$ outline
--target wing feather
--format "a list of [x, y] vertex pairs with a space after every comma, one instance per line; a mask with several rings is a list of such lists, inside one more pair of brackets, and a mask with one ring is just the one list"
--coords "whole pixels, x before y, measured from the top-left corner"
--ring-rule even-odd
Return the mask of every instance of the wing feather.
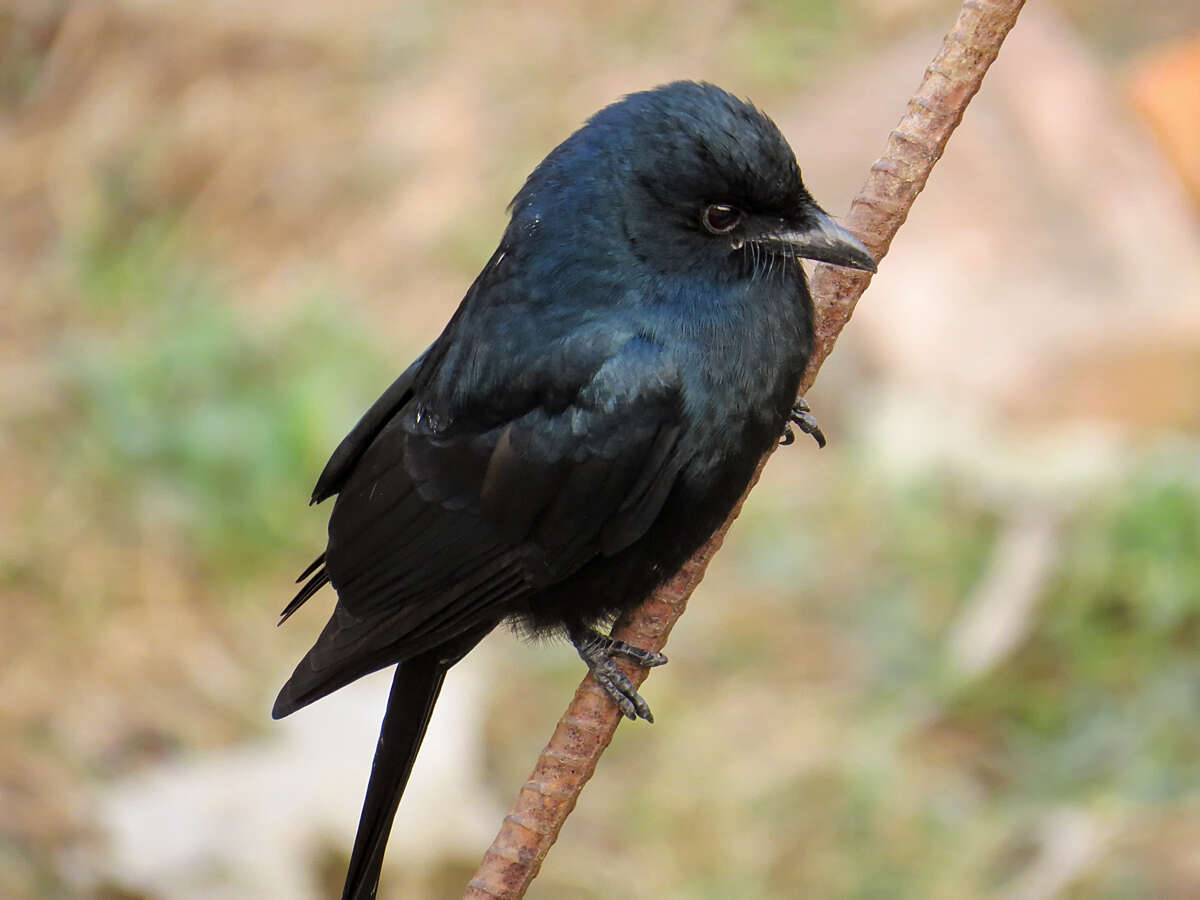
[[[412, 657], [473, 628], [489, 627], [530, 602], [540, 588], [567, 577], [597, 555], [615, 553], [639, 538], [654, 521], [684, 462], [679, 387], [642, 343], [626, 365], [578, 365], [590, 378], [568, 406], [536, 404], [500, 424], [476, 430], [457, 420], [440, 432], [415, 412], [423, 400], [414, 394], [414, 365], [372, 408], [334, 455], [319, 481], [317, 494], [335, 489], [339, 494], [331, 516], [323, 569], [317, 569], [288, 609], [294, 609], [329, 579], [339, 595], [335, 613], [287, 685], [285, 709], [295, 709], [375, 669]], [[635, 368], [655, 364], [648, 374]]]
[[358, 461], [378, 434], [393, 418], [398, 410], [411, 400], [414, 380], [431, 350], [427, 350], [410, 365], [368, 410], [335, 450], [319, 477], [311, 498], [311, 503], [318, 503], [339, 492]]

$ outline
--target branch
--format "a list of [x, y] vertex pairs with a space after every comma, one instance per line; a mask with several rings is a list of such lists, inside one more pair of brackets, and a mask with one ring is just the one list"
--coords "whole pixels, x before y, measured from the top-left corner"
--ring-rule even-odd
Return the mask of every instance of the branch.
[[[890, 133], [883, 157], [873, 165], [863, 188], [853, 202], [844, 222], [881, 261], [935, 164], [1023, 6], [1023, 0], [965, 0], [955, 23], [929, 67], [898, 126]], [[622, 717], [590, 675], [584, 679], [463, 896], [468, 900], [517, 900], [524, 896]], [[660, 651], [741, 507], [741, 500], [726, 522], [681, 570], [634, 611], [618, 621], [614, 636], [640, 647]], [[801, 394], [808, 389], [870, 280], [870, 274], [819, 264], [810, 282], [817, 307], [816, 349], [801, 384]], [[636, 686], [645, 680], [647, 670], [621, 664]], [[756, 481], [769, 454], [760, 463], [747, 492]]]

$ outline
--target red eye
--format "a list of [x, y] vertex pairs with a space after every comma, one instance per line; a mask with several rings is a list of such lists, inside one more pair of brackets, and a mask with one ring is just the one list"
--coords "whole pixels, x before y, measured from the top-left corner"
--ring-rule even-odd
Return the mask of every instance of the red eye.
[[706, 230], [713, 234], [724, 234], [729, 232], [739, 224], [743, 217], [743, 212], [731, 206], [722, 204], [710, 204], [704, 211], [702, 217], [702, 223]]

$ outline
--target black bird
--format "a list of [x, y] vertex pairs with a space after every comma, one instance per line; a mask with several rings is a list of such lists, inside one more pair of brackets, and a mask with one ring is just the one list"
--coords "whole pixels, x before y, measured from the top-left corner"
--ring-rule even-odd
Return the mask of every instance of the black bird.
[[805, 188], [792, 151], [775, 124], [757, 108], [710, 84], [679, 82], [626, 97], [596, 114], [537, 166], [511, 204], [511, 220], [497, 248], [441, 335], [380, 397], [337, 448], [316, 483], [313, 503], [335, 496], [326, 550], [299, 579], [307, 582], [281, 615], [285, 619], [327, 582], [338, 592], [333, 616], [279, 695], [272, 714], [279, 719], [378, 668], [397, 665], [342, 898], [374, 897], [391, 824], [446, 672], [502, 621], [528, 633], [565, 635], [626, 717], [651, 720], [650, 709], [611, 659], [619, 654], [651, 667], [666, 658], [613, 640], [600, 630], [666, 580], [720, 525], [744, 490], [759, 459], [794, 423], [824, 441], [796, 393], [813, 345], [813, 307], [799, 257], [874, 271], [875, 263], [861, 243], [822, 212]]

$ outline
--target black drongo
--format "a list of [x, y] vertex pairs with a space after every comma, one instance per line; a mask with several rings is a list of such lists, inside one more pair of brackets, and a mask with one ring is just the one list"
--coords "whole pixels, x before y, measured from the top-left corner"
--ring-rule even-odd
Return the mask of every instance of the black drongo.
[[390, 826], [446, 672], [500, 622], [568, 638], [625, 716], [650, 719], [649, 708], [611, 659], [618, 654], [655, 666], [665, 657], [611, 640], [601, 629], [663, 582], [719, 527], [743, 492], [760, 458], [793, 422], [821, 437], [796, 392], [813, 346], [813, 307], [799, 257], [873, 271], [870, 253], [820, 209], [805, 189], [792, 151], [775, 124], [756, 108], [709, 84], [679, 82], [627, 97], [599, 112], [540, 163], [516, 196], [499, 246], [436, 341], [383, 393], [334, 452], [313, 490], [314, 503], [334, 496], [326, 550], [301, 577], [306, 584], [284, 611], [284, 619], [328, 582], [338, 594], [333, 616], [279, 695], [273, 715], [283, 717], [368, 673], [392, 665], [396, 670], [345, 887], [345, 898], [374, 897]]

